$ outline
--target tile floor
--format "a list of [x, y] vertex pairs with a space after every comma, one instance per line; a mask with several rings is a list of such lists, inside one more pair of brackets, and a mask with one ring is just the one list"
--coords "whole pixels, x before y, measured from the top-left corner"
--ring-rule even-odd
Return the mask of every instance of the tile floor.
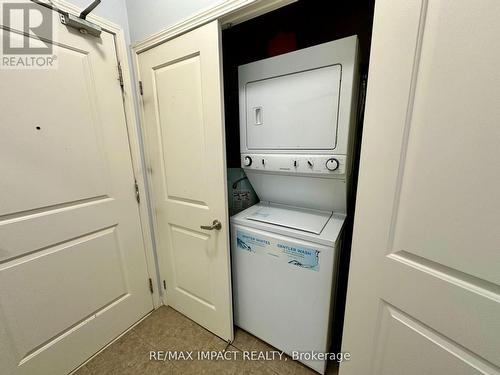
[[[151, 315], [77, 371], [74, 375], [111, 375], [202, 374], [248, 374], [285, 375], [317, 374], [303, 365], [290, 359], [269, 361], [243, 361], [242, 351], [247, 350], [267, 351], [275, 349], [241, 329], [236, 329], [234, 342], [229, 344], [169, 307], [162, 307], [154, 311]], [[231, 361], [217, 360], [212, 361], [202, 360], [149, 361], [149, 352], [157, 350], [194, 351], [195, 358], [198, 350], [235, 351], [236, 359]], [[327, 371], [329, 375], [337, 374], [337, 367], [335, 363], [329, 363]]]

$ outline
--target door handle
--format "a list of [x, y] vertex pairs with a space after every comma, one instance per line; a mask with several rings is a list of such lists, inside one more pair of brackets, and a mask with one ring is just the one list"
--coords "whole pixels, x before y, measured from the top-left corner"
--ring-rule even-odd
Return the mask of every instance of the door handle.
[[205, 225], [200, 226], [201, 229], [210, 230], [217, 229], [215, 230], [220, 230], [222, 228], [222, 224], [218, 220], [214, 220], [212, 224], [213, 225], [209, 225], [205, 226]]
[[262, 112], [263, 112], [261, 107], [256, 107], [254, 108], [255, 120], [255, 125], [262, 125], [263, 123], [263, 119]]

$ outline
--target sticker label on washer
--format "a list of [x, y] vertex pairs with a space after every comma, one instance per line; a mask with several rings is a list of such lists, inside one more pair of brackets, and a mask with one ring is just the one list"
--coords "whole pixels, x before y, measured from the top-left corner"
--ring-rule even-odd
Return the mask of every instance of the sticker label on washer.
[[295, 266], [316, 271], [319, 271], [319, 255], [320, 251], [316, 249], [293, 244], [271, 238], [266, 238], [261, 236], [237, 229], [236, 236], [237, 248], [242, 251], [246, 251], [257, 254], [271, 256], [289, 264]]

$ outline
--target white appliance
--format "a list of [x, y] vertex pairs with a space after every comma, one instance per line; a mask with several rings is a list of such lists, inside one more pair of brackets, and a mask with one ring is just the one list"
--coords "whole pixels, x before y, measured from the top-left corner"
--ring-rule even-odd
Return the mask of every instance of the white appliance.
[[346, 205], [353, 147], [358, 78], [357, 57], [357, 36], [342, 39], [244, 65], [239, 67], [241, 163], [261, 202], [231, 217], [231, 249], [235, 324], [290, 355], [294, 352], [303, 353], [301, 362], [323, 374], [326, 366], [325, 360], [307, 360], [311, 352], [324, 353], [329, 351], [331, 324], [335, 293], [337, 268], [342, 230], [346, 215]]

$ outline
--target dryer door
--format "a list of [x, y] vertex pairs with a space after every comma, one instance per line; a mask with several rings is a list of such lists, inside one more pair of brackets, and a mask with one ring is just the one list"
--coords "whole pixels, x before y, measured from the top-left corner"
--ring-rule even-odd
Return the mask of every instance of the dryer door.
[[341, 65], [332, 65], [324, 67], [251, 82], [247, 83], [245, 87], [246, 113], [246, 126], [247, 146], [249, 150], [281, 149], [286, 150], [332, 150], [336, 148], [337, 126], [341, 72]]

